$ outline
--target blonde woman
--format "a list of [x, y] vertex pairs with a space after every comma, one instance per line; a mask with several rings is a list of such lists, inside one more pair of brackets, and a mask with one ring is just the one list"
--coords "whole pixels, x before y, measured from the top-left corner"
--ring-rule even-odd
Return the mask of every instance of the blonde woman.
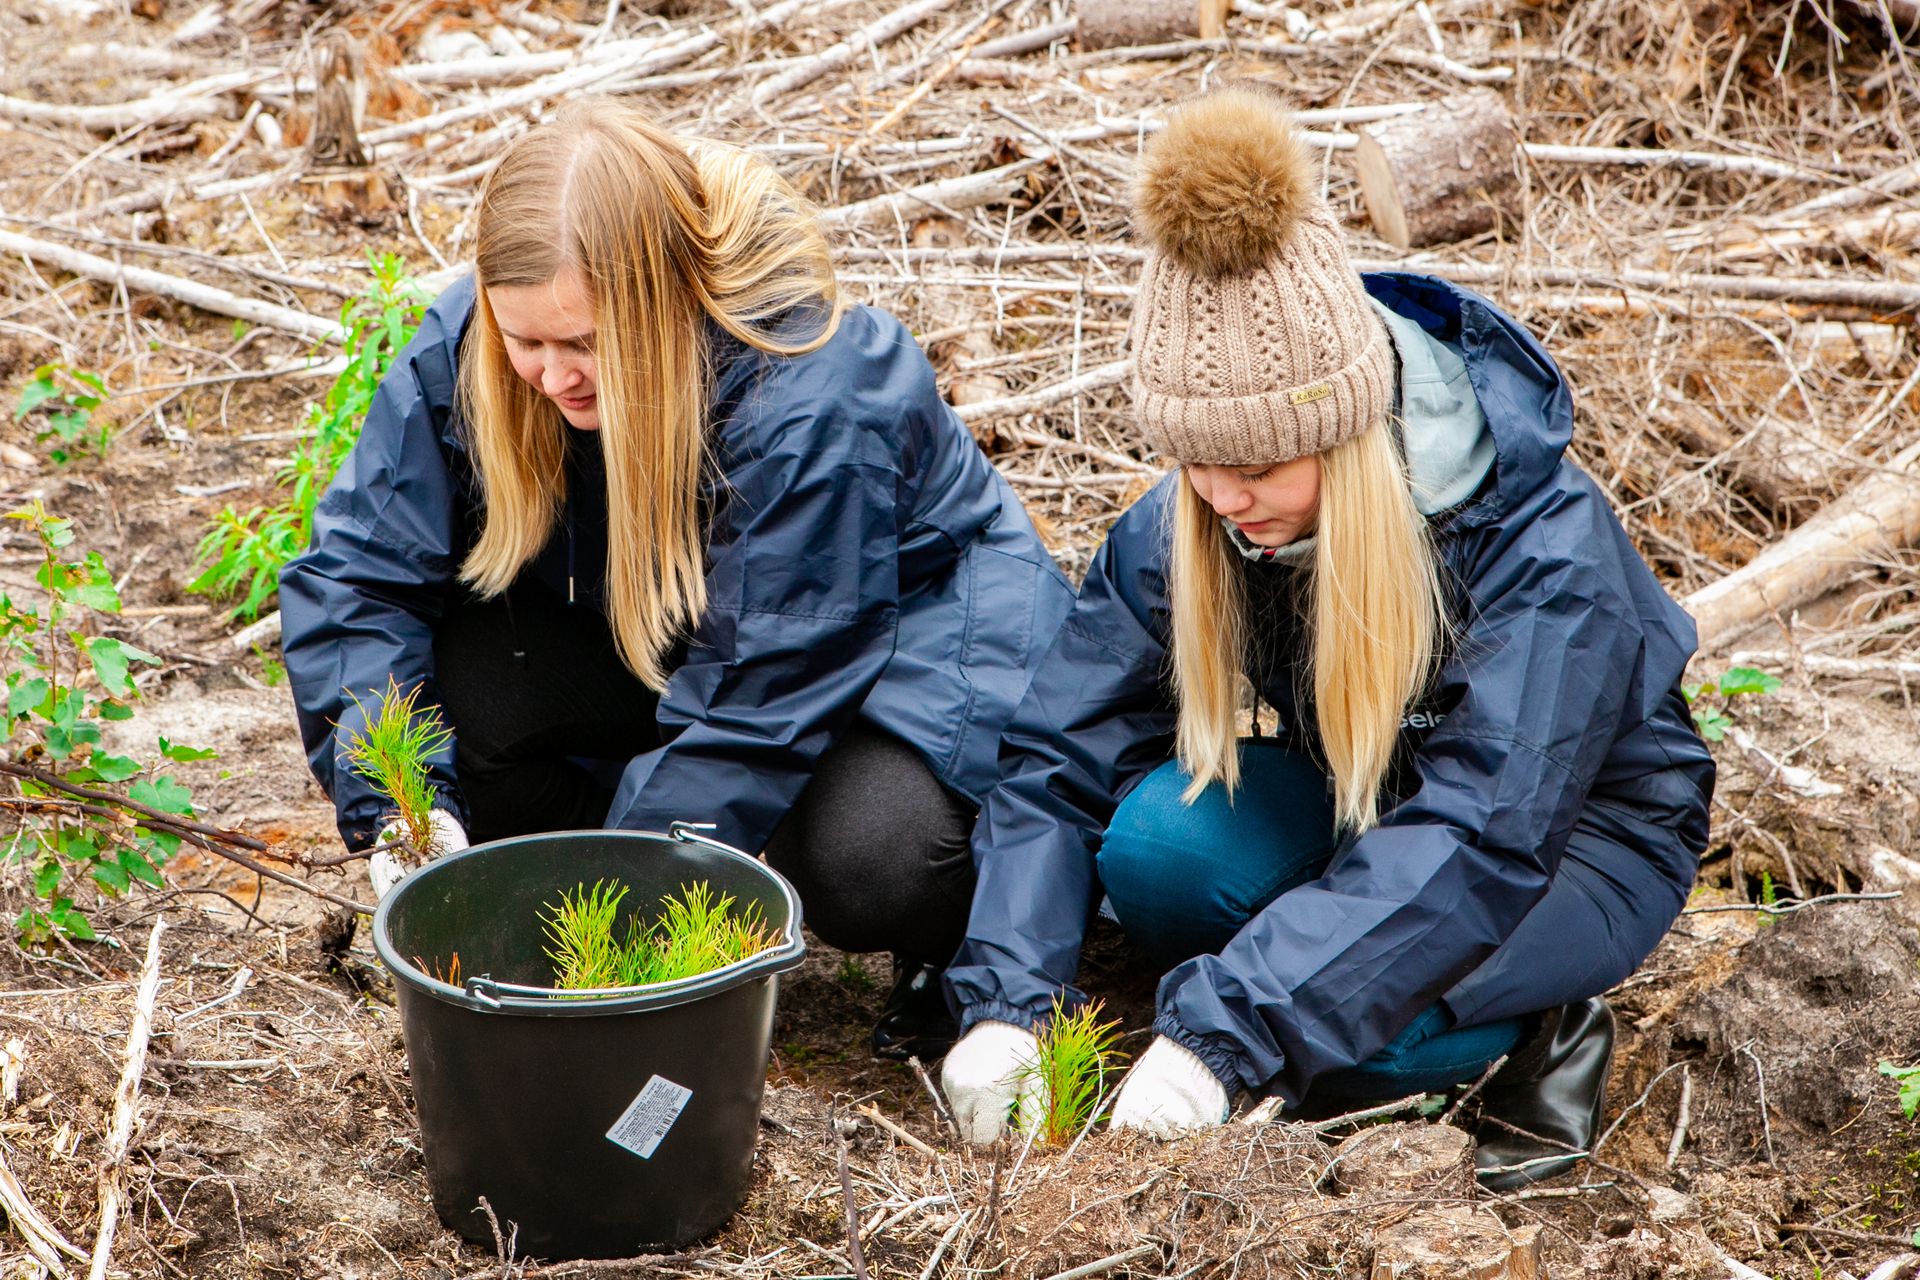
[[991, 1141], [1030, 1086], [1016, 1070], [1055, 997], [1081, 1001], [1072, 985], [1086, 923], [1103, 900], [1131, 940], [1164, 966], [1153, 1039], [1116, 1097], [1112, 1123], [1165, 1135], [1221, 1122], [1239, 1091], [1317, 1107], [1445, 1089], [1510, 1056], [1485, 1089], [1479, 1163], [1487, 1184], [1507, 1188], [1562, 1168], [1594, 1136], [1613, 1030], [1602, 994], [1642, 962], [1680, 910], [1705, 842], [1713, 770], [1677, 687], [1695, 632], [1634, 551], [1596, 484], [1562, 455], [1572, 430], [1568, 388], [1534, 339], [1480, 298], [1429, 277], [1356, 275], [1308, 160], [1271, 95], [1241, 86], [1182, 108], [1145, 154], [1137, 217], [1150, 245], [1132, 335], [1134, 413], [1148, 441], [1178, 469], [1115, 524], [1006, 737], [1004, 781], [987, 801], [973, 843], [979, 878], [967, 939], [946, 978], [967, 1032], [945, 1062], [946, 1091], [971, 1138]]
[[940, 1052], [953, 1031], [936, 978], [962, 934], [973, 876], [967, 840], [979, 799], [994, 783], [997, 739], [1072, 596], [1019, 504], [940, 396], [925, 356], [897, 320], [838, 300], [826, 243], [809, 206], [767, 165], [737, 150], [670, 136], [633, 108], [605, 99], [575, 105], [511, 145], [489, 180], [477, 214], [474, 273], [442, 295], [378, 392], [358, 444], [319, 507], [313, 544], [281, 577], [285, 647], [306, 747], [350, 848], [373, 843], [382, 805], [339, 750], [391, 676], [442, 708], [454, 739], [430, 764], [445, 845], [545, 830], [609, 826], [664, 831], [673, 820], [713, 821], [719, 840], [768, 856], [797, 886], [813, 931], [844, 950], [894, 952], [900, 971], [875, 1047], [892, 1054]]

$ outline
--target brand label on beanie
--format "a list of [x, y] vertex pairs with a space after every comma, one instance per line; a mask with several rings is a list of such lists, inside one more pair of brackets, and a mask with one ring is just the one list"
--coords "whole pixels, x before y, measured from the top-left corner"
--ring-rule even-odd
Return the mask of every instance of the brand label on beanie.
[[1329, 383], [1322, 383], [1291, 390], [1289, 399], [1293, 405], [1304, 405], [1323, 399], [1333, 394], [1333, 386]]

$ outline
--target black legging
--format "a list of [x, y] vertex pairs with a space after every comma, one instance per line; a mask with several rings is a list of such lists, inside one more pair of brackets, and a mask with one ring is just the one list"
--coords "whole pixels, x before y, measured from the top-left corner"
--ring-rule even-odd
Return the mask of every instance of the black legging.
[[[622, 765], [633, 756], [660, 746], [655, 695], [621, 663], [606, 619], [588, 604], [571, 605], [542, 584], [525, 579], [496, 601], [462, 598], [447, 612], [435, 634], [435, 667], [444, 714], [455, 735], [459, 780], [474, 841], [552, 830], [603, 827]], [[858, 721], [822, 756], [806, 789], [766, 844], [766, 860], [795, 884], [809, 928], [830, 945], [853, 952], [890, 951], [906, 960], [945, 963], [964, 935], [975, 875], [968, 847], [976, 806], [945, 787], [909, 746], [882, 730]]]

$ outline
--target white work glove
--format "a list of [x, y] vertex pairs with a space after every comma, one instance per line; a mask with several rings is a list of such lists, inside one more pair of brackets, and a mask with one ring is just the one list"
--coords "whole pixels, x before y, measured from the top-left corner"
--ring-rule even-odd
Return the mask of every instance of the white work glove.
[[1185, 1132], [1217, 1126], [1228, 1118], [1228, 1098], [1224, 1086], [1199, 1057], [1166, 1036], [1157, 1036], [1120, 1086], [1112, 1111], [1110, 1128], [1114, 1130], [1136, 1130], [1159, 1139], [1173, 1138]]
[[942, 1087], [964, 1140], [975, 1145], [993, 1143], [1004, 1133], [1010, 1113], [1018, 1106], [1024, 1121], [1038, 1119], [1045, 1109], [1039, 1082], [1026, 1072], [1038, 1059], [1038, 1042], [1033, 1032], [1004, 1022], [984, 1021], [975, 1025], [947, 1054], [942, 1071]]
[[[428, 860], [468, 848], [470, 843], [465, 831], [456, 817], [448, 810], [436, 808], [429, 813], [432, 832], [430, 846], [425, 859], [415, 860], [402, 849], [393, 849], [375, 853], [369, 858], [369, 873], [377, 898], [382, 900], [392, 888], [411, 871]], [[389, 844], [400, 838], [406, 828], [396, 820], [383, 827], [376, 839], [376, 846]]]

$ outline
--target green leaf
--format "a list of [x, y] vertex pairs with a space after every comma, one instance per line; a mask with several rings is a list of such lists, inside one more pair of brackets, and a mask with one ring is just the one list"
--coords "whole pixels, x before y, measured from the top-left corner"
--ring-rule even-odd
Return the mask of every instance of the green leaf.
[[54, 374], [55, 366], [48, 365], [38, 368], [23, 389], [13, 415], [15, 420], [21, 419], [44, 403], [57, 397], [59, 390]]
[[96, 749], [91, 754], [89, 766], [101, 780], [111, 783], [122, 782], [137, 775], [142, 769], [140, 763], [130, 758], [110, 755]]
[[117, 698], [126, 698], [136, 692], [128, 676], [130, 663], [134, 661], [156, 664], [160, 661], [159, 657], [113, 637], [96, 637], [86, 642], [85, 646], [96, 674], [104, 687]]
[[18, 717], [34, 710], [42, 710], [51, 688], [47, 679], [36, 677], [21, 682], [10, 691], [8, 699], [8, 715]]
[[1732, 723], [1731, 719], [1717, 708], [1703, 711], [1695, 710], [1693, 717], [1702, 737], [1711, 742], [1721, 742]]
[[129, 877], [127, 872], [118, 862], [101, 862], [94, 865], [91, 871], [92, 877], [97, 885], [110, 896], [120, 896], [129, 886]]
[[173, 833], [139, 828], [149, 847], [155, 852], [151, 856], [156, 865], [163, 864], [177, 853], [182, 842], [181, 837]]
[[64, 875], [64, 868], [56, 861], [50, 859], [38, 866], [34, 873], [34, 890], [36, 897], [49, 898], [58, 887]]
[[138, 849], [124, 848], [119, 853], [119, 864], [131, 877], [156, 888], [164, 887], [165, 882], [159, 870]]
[[97, 713], [101, 719], [108, 721], [124, 721], [133, 717], [134, 713], [133, 709], [125, 704], [114, 700], [102, 700], [97, 707]]
[[56, 926], [80, 941], [96, 941], [97, 936], [86, 916], [74, 909], [71, 899], [61, 899], [54, 907], [50, 914]]
[[211, 749], [201, 749], [171, 743], [165, 736], [160, 736], [158, 740], [159, 749], [166, 758], [180, 762], [187, 762], [217, 758], [217, 752]]
[[1721, 694], [1729, 697], [1744, 694], [1764, 695], [1778, 689], [1783, 682], [1777, 677], [1753, 667], [1733, 667], [1723, 674], [1718, 683]]
[[107, 569], [101, 556], [96, 552], [90, 552], [82, 566], [84, 573], [75, 575], [75, 584], [71, 590], [72, 598], [88, 607], [102, 612], [117, 613], [121, 610], [121, 602], [111, 574]]
[[129, 797], [136, 802], [168, 814], [189, 815], [193, 813], [190, 790], [168, 775], [162, 775], [142, 780], [129, 789]]
[[1920, 1116], [1920, 1064], [1907, 1067], [1897, 1067], [1892, 1062], [1883, 1060], [1877, 1066], [1881, 1074], [1897, 1081], [1900, 1085], [1899, 1104], [1905, 1116], [1910, 1120]]

